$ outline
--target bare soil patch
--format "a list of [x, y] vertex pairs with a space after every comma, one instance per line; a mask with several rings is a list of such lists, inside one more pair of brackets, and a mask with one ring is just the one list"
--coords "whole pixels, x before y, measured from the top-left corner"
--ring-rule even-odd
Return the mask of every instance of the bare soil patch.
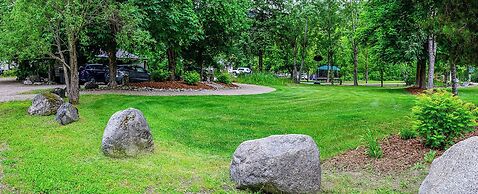
[[423, 89], [416, 87], [407, 87], [409, 88], [405, 88], [405, 90], [414, 95], [418, 95], [424, 93], [425, 89]]
[[[375, 173], [382, 174], [393, 174], [398, 172], [402, 172], [411, 168], [416, 164], [423, 161], [424, 155], [430, 151], [430, 148], [425, 147], [423, 140], [417, 139], [402, 140], [398, 135], [393, 135], [379, 142], [383, 151], [383, 157], [378, 159], [370, 158], [366, 153], [367, 147], [362, 146], [339, 155], [324, 162], [324, 168], [340, 171], [359, 171], [368, 169], [372, 169]], [[464, 137], [457, 140], [456, 142], [474, 136], [478, 136], [478, 128], [473, 132], [468, 134]], [[437, 150], [437, 157], [443, 154], [444, 150]]]
[[212, 90], [216, 88], [201, 82], [196, 84], [197, 85], [189, 85], [181, 81], [166, 81], [164, 82], [147, 82], [133, 83], [129, 83], [128, 86], [138, 87], [143, 88], [148, 88], [163, 89], [168, 90], [173, 89], [177, 89], [198, 90]]

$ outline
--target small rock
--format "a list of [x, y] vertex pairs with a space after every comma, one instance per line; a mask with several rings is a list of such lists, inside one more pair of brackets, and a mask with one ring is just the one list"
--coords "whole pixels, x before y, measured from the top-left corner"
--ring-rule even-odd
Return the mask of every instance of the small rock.
[[478, 137], [472, 137], [456, 144], [450, 148], [440, 157], [434, 160], [432, 164], [428, 175], [422, 183], [418, 193], [423, 194], [431, 194], [466, 193], [478, 193]]
[[261, 191], [269, 193], [316, 193], [320, 191], [321, 179], [320, 154], [319, 150], [315, 142], [310, 136], [302, 135], [275, 135], [266, 138], [248, 141], [241, 143], [234, 153], [230, 169], [230, 174], [232, 179], [236, 184], [237, 188], [242, 189], [249, 189], [253, 191]]
[[44, 94], [39, 94], [35, 96], [32, 102], [32, 104], [29, 108], [28, 111], [30, 115], [39, 115], [46, 116], [56, 114], [56, 113], [58, 109], [63, 103], [63, 99], [59, 96], [55, 94], [49, 93], [42, 93]]
[[66, 125], [79, 120], [79, 118], [78, 109], [71, 104], [69, 103], [63, 103], [57, 111], [57, 113], [55, 119], [58, 122], [62, 125]]
[[97, 83], [92, 81], [88, 81], [90, 82], [86, 82], [84, 86], [85, 86], [85, 89], [98, 89], [99, 87]]
[[23, 84], [26, 85], [33, 85], [33, 82], [31, 80], [27, 79], [23, 81]]
[[105, 155], [112, 157], [128, 157], [135, 156], [142, 152], [152, 152], [154, 148], [153, 140], [149, 126], [144, 117], [142, 112], [136, 109], [130, 108], [125, 110], [116, 112], [110, 119], [104, 131], [102, 142], [102, 150]]
[[66, 89], [62, 88], [55, 88], [52, 90], [52, 94], [53, 93], [63, 98], [67, 97], [66, 96]]

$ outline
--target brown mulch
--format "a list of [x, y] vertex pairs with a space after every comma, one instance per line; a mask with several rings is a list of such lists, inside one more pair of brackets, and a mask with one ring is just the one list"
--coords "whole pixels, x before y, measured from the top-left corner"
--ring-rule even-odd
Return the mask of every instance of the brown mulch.
[[[324, 167], [341, 171], [358, 171], [372, 168], [371, 169], [380, 174], [390, 174], [396, 172], [400, 172], [409, 169], [419, 162], [423, 160], [425, 154], [429, 152], [430, 148], [425, 147], [422, 141], [418, 139], [403, 140], [398, 135], [394, 135], [383, 140], [380, 143], [384, 155], [380, 159], [370, 158], [366, 153], [366, 147], [362, 146], [339, 155], [324, 162]], [[457, 142], [473, 136], [478, 136], [478, 127], [477, 130], [467, 135], [463, 138], [460, 138]], [[438, 150], [436, 157], [437, 157], [443, 154], [444, 150]]]
[[407, 87], [409, 88], [405, 88], [405, 90], [414, 95], [418, 95], [424, 93], [424, 91], [427, 89], [423, 89], [416, 87]]
[[147, 82], [133, 83], [129, 83], [128, 86], [140, 87], [141, 88], [146, 88], [165, 89], [169, 90], [170, 89], [181, 89], [200, 90], [211, 90], [215, 89], [215, 88], [211, 86], [204, 83], [198, 83], [195, 85], [189, 85], [184, 82], [180, 81], [166, 81], [164, 82]]

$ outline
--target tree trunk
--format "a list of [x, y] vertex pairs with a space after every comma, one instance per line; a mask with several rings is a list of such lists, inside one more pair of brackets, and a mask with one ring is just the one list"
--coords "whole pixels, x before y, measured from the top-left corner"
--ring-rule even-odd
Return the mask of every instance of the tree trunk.
[[331, 76], [333, 76], [332, 73], [332, 51], [330, 49], [332, 48], [329, 48], [328, 55], [328, 65], [327, 78], [327, 82], [331, 82]]
[[368, 59], [369, 61], [368, 54], [368, 48], [366, 48], [365, 53], [366, 62], [365, 65], [365, 80], [366, 84], [368, 84], [369, 76], [369, 66], [368, 61], [369, 63]]
[[353, 77], [354, 81], [354, 86], [358, 86], [358, 49], [356, 44], [354, 42], [353, 48], [353, 52], [354, 68], [354, 73]]
[[293, 80], [295, 83], [299, 83], [300, 81], [298, 74], [297, 65], [297, 55], [298, 53], [297, 42], [294, 42], [293, 45], [293, 73], [292, 77], [293, 75]]
[[77, 51], [76, 44], [77, 40], [75, 35], [69, 35], [69, 41], [68, 39], [69, 49], [70, 70], [70, 88], [68, 92], [69, 92], [69, 102], [72, 104], [79, 104], [79, 83], [78, 66]]
[[428, 81], [427, 88], [429, 89], [433, 89], [434, 87], [434, 79], [435, 69], [436, 51], [436, 39], [434, 34], [431, 34], [429, 37], [428, 42], [428, 46], [429, 64]]
[[261, 49], [259, 49], [258, 54], [258, 68], [259, 72], [262, 72], [263, 70], [263, 50]]
[[382, 66], [380, 69], [380, 73], [381, 87], [384, 87], [384, 70]]
[[173, 48], [169, 48], [167, 49], [168, 65], [168, 69], [170, 73], [170, 78], [168, 78], [172, 81], [175, 81], [176, 79], [176, 59], [175, 52]]
[[[303, 69], [305, 64], [306, 51], [308, 43], [308, 17], [306, 17], [306, 20], [304, 32], [304, 38], [302, 46], [302, 50], [301, 63], [299, 71], [299, 83], [303, 73]], [[308, 81], [308, 77], [307, 75], [307, 79]]]
[[449, 76], [448, 78], [449, 72], [445, 71], [444, 76], [444, 81], [443, 79], [444, 87], [447, 88], [448, 86], [448, 82]]
[[117, 69], [117, 59], [116, 55], [117, 49], [117, 45], [115, 40], [114, 39], [111, 43], [110, 47], [108, 50], [109, 69], [109, 80], [108, 86], [111, 87], [117, 87], [116, 77]]
[[457, 62], [453, 61], [452, 60], [450, 69], [451, 73], [452, 85], [452, 91], [453, 95], [457, 96], [458, 94], [458, 85], [457, 74], [456, 63]]
[[417, 68], [416, 83], [417, 87], [421, 89], [426, 89], [426, 64], [427, 58], [425, 57], [427, 53], [427, 44], [424, 44], [423, 47], [423, 51], [421, 55], [417, 57]]

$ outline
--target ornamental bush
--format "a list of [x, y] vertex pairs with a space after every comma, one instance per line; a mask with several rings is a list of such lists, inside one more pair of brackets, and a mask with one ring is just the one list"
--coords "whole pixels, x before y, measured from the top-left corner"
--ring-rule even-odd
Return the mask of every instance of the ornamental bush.
[[183, 78], [184, 82], [189, 85], [196, 85], [200, 80], [200, 74], [194, 71], [189, 71], [184, 73]]
[[232, 83], [232, 79], [229, 73], [221, 73], [221, 74], [217, 76], [217, 82], [226, 84], [230, 84]]
[[416, 105], [413, 109], [413, 112], [417, 120], [416, 123], [416, 129], [420, 136], [424, 138], [427, 147], [443, 149], [454, 144], [455, 139], [462, 136], [467, 133], [473, 131], [476, 125], [477, 113], [477, 108], [473, 104], [465, 102], [448, 92], [443, 90], [436, 90], [435, 92], [428, 91], [424, 94], [419, 95]]
[[169, 72], [165, 70], [161, 69], [157, 69], [159, 70], [153, 70], [155, 71], [151, 72], [151, 79], [156, 82], [160, 82], [165, 81], [167, 80], [169, 76]]

